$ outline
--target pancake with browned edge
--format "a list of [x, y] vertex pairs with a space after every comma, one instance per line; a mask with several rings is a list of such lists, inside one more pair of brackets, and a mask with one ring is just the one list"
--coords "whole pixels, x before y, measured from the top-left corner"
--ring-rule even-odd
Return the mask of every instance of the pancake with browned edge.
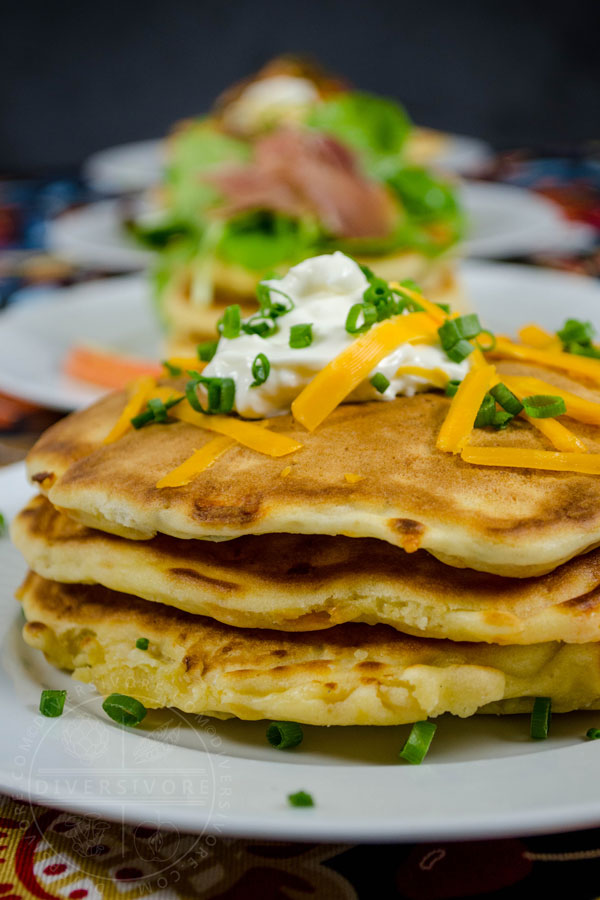
[[280, 629], [286, 631], [316, 631], [350, 621], [371, 624], [385, 623], [414, 636], [507, 644], [526, 644], [558, 640], [583, 643], [600, 639], [600, 549], [574, 559], [545, 576], [517, 580], [444, 565], [423, 550], [410, 555], [386, 542], [371, 539], [287, 534], [247, 536], [224, 542], [185, 540], [160, 535], [149, 541], [132, 541], [83, 526], [53, 508], [47, 499], [38, 495], [12, 522], [12, 538], [32, 569], [40, 575], [59, 582], [101, 584], [110, 589], [206, 616], [236, 627]]

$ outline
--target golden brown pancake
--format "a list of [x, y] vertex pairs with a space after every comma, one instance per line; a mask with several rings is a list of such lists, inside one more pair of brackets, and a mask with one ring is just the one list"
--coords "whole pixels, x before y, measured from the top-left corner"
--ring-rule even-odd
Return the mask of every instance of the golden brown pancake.
[[[248, 719], [270, 718], [319, 725], [390, 725], [407, 723], [448, 712], [465, 717], [478, 712], [529, 711], [535, 696], [549, 696], [556, 712], [600, 707], [600, 644], [547, 643], [524, 647], [452, 642], [409, 637], [385, 626], [341, 625], [322, 632], [294, 633], [235, 628], [97, 586], [63, 585], [30, 574], [19, 593], [27, 620], [23, 635], [28, 644], [42, 650], [53, 664], [72, 671], [75, 678], [93, 683], [102, 694], [117, 692], [136, 697], [148, 707], [175, 707], [187, 712]], [[150, 640], [146, 652], [135, 647], [138, 637]]]
[[[47, 430], [28, 456], [28, 470], [55, 505], [89, 526], [134, 539], [149, 539], [159, 532], [182, 538], [228, 539], [245, 535], [283, 532], [375, 537], [412, 551], [423, 548], [450, 565], [518, 577], [539, 575], [600, 544], [600, 477], [538, 470], [480, 467], [463, 462], [458, 456], [436, 450], [435, 440], [450, 405], [446, 396], [433, 392], [396, 400], [339, 406], [312, 435], [287, 415], [272, 420], [271, 431], [291, 435], [304, 445], [298, 452], [277, 460], [236, 444], [187, 486], [157, 490], [156, 482], [214, 437], [211, 433], [180, 422], [133, 430], [115, 444], [101, 444], [125, 404], [125, 394], [113, 394], [84, 411], [74, 413]], [[518, 420], [505, 430], [475, 429], [472, 444], [548, 449], [547, 440], [528, 423]], [[566, 378], [531, 367], [508, 365], [498, 369], [534, 373], [584, 395], [598, 396]], [[569, 427], [599, 453], [599, 429], [568, 420]], [[360, 475], [363, 480], [348, 484], [345, 473]], [[288, 478], [280, 473], [290, 465]]]
[[549, 574], [535, 578], [514, 579], [445, 566], [425, 551], [409, 554], [385, 542], [372, 539], [284, 534], [249, 536], [223, 542], [184, 540], [160, 535], [149, 541], [132, 541], [85, 527], [55, 510], [45, 497], [37, 496], [12, 522], [12, 538], [32, 569], [41, 576], [58, 582], [100, 584], [110, 589], [206, 616], [236, 627], [280, 629], [286, 631], [316, 631], [346, 622], [385, 623], [412, 635], [461, 641], [483, 641], [501, 644], [526, 644], [559, 640], [582, 643], [600, 640], [600, 548], [565, 564]]

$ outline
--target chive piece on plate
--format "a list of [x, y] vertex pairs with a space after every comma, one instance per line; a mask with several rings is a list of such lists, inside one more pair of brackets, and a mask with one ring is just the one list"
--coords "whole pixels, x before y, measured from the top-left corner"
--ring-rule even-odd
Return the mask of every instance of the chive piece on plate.
[[149, 648], [149, 638], [141, 637], [136, 640], [136, 648], [145, 651]]
[[312, 796], [308, 793], [302, 790], [288, 795], [288, 801], [291, 806], [298, 807], [312, 807], [315, 805]]
[[378, 393], [383, 394], [387, 389], [390, 385], [390, 381], [381, 373], [377, 373], [370, 378], [370, 383], [375, 389]]
[[403, 759], [412, 764], [421, 764], [427, 753], [437, 728], [435, 723], [425, 720], [414, 724], [407, 740], [399, 755]]
[[104, 700], [102, 707], [109, 717], [117, 723], [132, 727], [139, 725], [146, 715], [147, 711], [143, 704], [134, 698], [118, 693], [113, 693]]
[[303, 741], [303, 732], [302, 728], [298, 723], [290, 722], [274, 722], [268, 726], [266, 734], [268, 742], [275, 748], [280, 750], [287, 749], [297, 746]]
[[551, 714], [551, 698], [545, 697], [537, 697], [535, 699], [531, 716], [530, 731], [531, 738], [535, 740], [543, 740], [547, 738], [550, 724]]
[[67, 694], [66, 690], [43, 690], [41, 694], [39, 708], [40, 713], [47, 717], [58, 717], [62, 715]]

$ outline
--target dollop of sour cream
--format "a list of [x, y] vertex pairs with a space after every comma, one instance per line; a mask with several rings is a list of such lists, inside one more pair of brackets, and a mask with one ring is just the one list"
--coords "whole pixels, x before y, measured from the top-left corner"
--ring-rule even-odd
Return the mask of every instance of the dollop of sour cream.
[[[295, 308], [277, 319], [278, 331], [267, 338], [243, 333], [232, 339], [221, 337], [215, 355], [203, 372], [204, 377], [232, 378], [235, 384], [235, 410], [243, 417], [254, 418], [270, 417], [289, 413], [292, 402], [313, 377], [355, 340], [356, 336], [346, 332], [345, 324], [350, 308], [363, 300], [363, 293], [370, 284], [355, 261], [339, 251], [310, 258], [291, 268], [284, 278], [264, 281], [266, 285], [291, 297]], [[383, 359], [348, 398], [346, 402], [365, 401], [389, 401], [400, 395], [410, 396], [436, 385], [425, 376], [398, 373], [398, 369], [406, 366], [440, 370], [450, 379], [462, 380], [468, 371], [470, 364], [468, 358], [460, 363], [451, 362], [440, 346], [404, 343]], [[292, 325], [311, 324], [313, 340], [308, 347], [294, 349], [289, 346]], [[263, 384], [253, 387], [252, 366], [257, 354], [265, 354], [270, 364], [270, 374]], [[382, 394], [370, 384], [369, 378], [380, 372], [391, 382]]]
[[310, 80], [296, 76], [280, 75], [260, 79], [247, 86], [236, 100], [227, 107], [224, 114], [226, 123], [237, 131], [246, 134], [252, 134], [276, 122], [290, 122], [299, 120], [305, 113], [307, 109], [319, 100], [318, 90]]

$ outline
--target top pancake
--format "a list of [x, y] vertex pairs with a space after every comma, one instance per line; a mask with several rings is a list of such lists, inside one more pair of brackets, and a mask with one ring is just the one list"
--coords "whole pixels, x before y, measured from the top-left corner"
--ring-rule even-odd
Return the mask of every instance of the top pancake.
[[[56, 424], [43, 435], [28, 456], [29, 475], [42, 486], [52, 503], [86, 525], [133, 539], [149, 539], [159, 532], [182, 538], [227, 539], [243, 535], [282, 532], [380, 538], [410, 551], [423, 548], [450, 565], [518, 577], [542, 574], [600, 543], [600, 478], [589, 475], [522, 469], [478, 467], [435, 449], [436, 436], [448, 410], [449, 399], [435, 392], [385, 403], [349, 404], [337, 408], [313, 434], [309, 434], [288, 415], [273, 420], [272, 431], [290, 434], [303, 444], [302, 450], [282, 459], [273, 459], [236, 444], [190, 484], [182, 488], [155, 489], [156, 481], [211, 439], [213, 434], [183, 423], [145, 427], [105, 447], [102, 442], [124, 406], [124, 394], [114, 394]], [[521, 420], [504, 431], [474, 430], [472, 444], [549, 449], [545, 437]], [[498, 366], [500, 372], [532, 374], [597, 401], [600, 396], [562, 376], [532, 367], [509, 363]], [[591, 451], [600, 452], [599, 429], [568, 420], [569, 428], [585, 440]], [[363, 476], [357, 483], [348, 484], [344, 473]], [[286, 466], [292, 467], [288, 478], [280, 475]]]

